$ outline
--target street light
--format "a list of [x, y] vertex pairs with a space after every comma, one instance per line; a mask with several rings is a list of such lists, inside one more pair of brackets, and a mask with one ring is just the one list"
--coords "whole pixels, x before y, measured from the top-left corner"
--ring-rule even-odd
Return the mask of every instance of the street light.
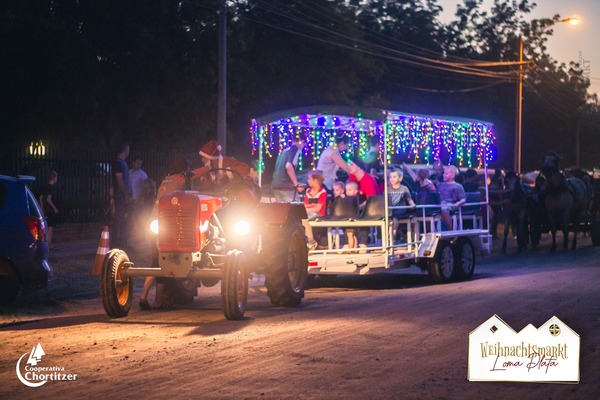
[[[521, 34], [519, 37], [519, 75], [517, 95], [517, 109], [515, 135], [515, 147], [514, 168], [517, 173], [521, 173], [522, 147], [522, 112], [523, 98], [522, 94], [523, 80], [523, 38]], [[581, 20], [577, 17], [570, 17], [556, 22], [568, 23], [571, 25], [578, 25]], [[547, 26], [546, 29], [556, 23], [554, 22]]]

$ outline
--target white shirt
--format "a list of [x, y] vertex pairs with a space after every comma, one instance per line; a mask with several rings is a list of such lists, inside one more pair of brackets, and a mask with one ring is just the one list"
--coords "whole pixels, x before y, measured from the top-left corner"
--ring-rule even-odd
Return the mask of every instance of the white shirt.
[[132, 199], [136, 199], [141, 197], [143, 193], [143, 183], [148, 177], [145, 171], [141, 169], [131, 169], [129, 172], [129, 177], [131, 186], [132, 194]]
[[337, 164], [333, 161], [332, 156], [335, 153], [340, 154], [338, 150], [330, 146], [325, 148], [321, 154], [320, 158], [318, 162], [317, 169], [323, 171], [324, 179], [324, 185], [329, 189], [331, 189], [335, 180], [336, 176], [336, 172], [339, 168]]

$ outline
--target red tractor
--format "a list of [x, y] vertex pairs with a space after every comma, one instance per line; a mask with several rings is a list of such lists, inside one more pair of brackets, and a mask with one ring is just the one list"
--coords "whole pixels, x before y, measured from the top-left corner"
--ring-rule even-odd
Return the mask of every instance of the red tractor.
[[197, 191], [178, 191], [161, 197], [158, 206], [158, 219], [153, 222], [153, 230], [156, 234], [156, 248], [152, 267], [135, 267], [124, 250], [111, 249], [104, 259], [100, 282], [100, 288], [104, 307], [108, 315], [115, 318], [126, 316], [130, 309], [133, 296], [133, 276], [154, 276], [165, 285], [167, 296], [178, 302], [191, 302], [201, 286], [211, 286], [221, 282], [221, 293], [225, 317], [234, 321], [243, 318], [247, 303], [249, 273], [264, 274], [267, 293], [273, 305], [291, 307], [299, 305], [303, 297], [307, 278], [308, 257], [305, 234], [300, 221], [307, 216], [302, 203], [259, 203], [253, 186], [243, 182], [231, 187], [223, 197], [203, 194]]

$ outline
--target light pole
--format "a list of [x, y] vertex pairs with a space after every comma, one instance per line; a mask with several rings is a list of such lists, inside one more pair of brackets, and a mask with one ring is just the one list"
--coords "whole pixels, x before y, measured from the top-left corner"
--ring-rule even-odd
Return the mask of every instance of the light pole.
[[226, 134], [226, 96], [227, 90], [226, 86], [227, 78], [227, 45], [226, 41], [227, 35], [227, 7], [226, 0], [222, 0], [220, 6], [219, 31], [219, 47], [218, 56], [219, 62], [218, 67], [218, 88], [217, 133], [217, 140], [221, 147], [222, 154], [226, 154], [227, 139]]
[[522, 139], [522, 105], [523, 99], [522, 95], [523, 77], [523, 39], [521, 35], [519, 37], [519, 76], [517, 92], [517, 111], [516, 122], [515, 145], [514, 169], [517, 173], [521, 173], [521, 161]]
[[[523, 38], [521, 34], [519, 37], [519, 75], [517, 91], [517, 98], [515, 132], [514, 166], [514, 170], [518, 173], [521, 173], [522, 150], [522, 114], [523, 98], [522, 94], [523, 82]], [[580, 23], [580, 19], [576, 17], [570, 17], [557, 22], [564, 22], [572, 25], [576, 25]], [[554, 22], [546, 27], [546, 29], [554, 24]], [[579, 148], [579, 144], [577, 142], [577, 149]]]

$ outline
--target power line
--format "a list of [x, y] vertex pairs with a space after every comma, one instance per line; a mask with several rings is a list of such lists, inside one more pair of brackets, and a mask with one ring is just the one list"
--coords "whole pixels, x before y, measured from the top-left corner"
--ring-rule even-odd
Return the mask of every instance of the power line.
[[[471, 66], [431, 59], [372, 44], [361, 39], [352, 39], [356, 42], [361, 43], [367, 48], [361, 48], [356, 45], [350, 45], [314, 36], [307, 33], [298, 31], [244, 16], [241, 18], [291, 34], [300, 36], [331, 45], [395, 61], [406, 64], [435, 69], [454, 73], [479, 76], [497, 79], [504, 79], [515, 74], [513, 71], [505, 72], [500, 72], [481, 70]], [[531, 60], [523, 63], [515, 62], [504, 63], [502, 62], [492, 63], [495, 64], [485, 63], [489, 66], [510, 66], [522, 64], [527, 65], [532, 64]], [[347, 36], [334, 31], [310, 24], [307, 25], [335, 36], [342, 36], [347, 39]], [[416, 59], [417, 61], [400, 58], [394, 55], [376, 51], [377, 49], [388, 51], [392, 53]], [[282, 16], [286, 15], [277, 10], [276, 13]], [[376, 50], [368, 49], [374, 46]], [[292, 20], [298, 20], [293, 17]]]

